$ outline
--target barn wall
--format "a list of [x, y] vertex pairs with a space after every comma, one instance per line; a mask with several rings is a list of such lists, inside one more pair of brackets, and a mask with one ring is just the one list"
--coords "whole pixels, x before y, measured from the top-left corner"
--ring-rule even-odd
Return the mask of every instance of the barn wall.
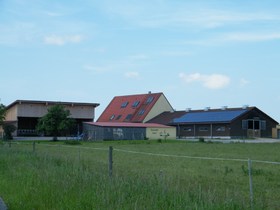
[[176, 128], [174, 127], [170, 127], [172, 128], [146, 128], [146, 134], [147, 138], [152, 140], [155, 139], [165, 139], [166, 136], [166, 139], [176, 139]]

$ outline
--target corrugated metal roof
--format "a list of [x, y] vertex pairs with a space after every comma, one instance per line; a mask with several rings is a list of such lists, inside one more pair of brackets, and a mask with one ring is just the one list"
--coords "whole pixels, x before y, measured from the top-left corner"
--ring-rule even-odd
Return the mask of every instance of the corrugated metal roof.
[[7, 106], [7, 110], [8, 109], [13, 106], [17, 104], [35, 104], [52, 105], [60, 104], [62, 105], [79, 106], [87, 106], [96, 107], [100, 105], [99, 103], [95, 103], [79, 102], [71, 102], [55, 101], [48, 101], [32, 100], [16, 100]]
[[85, 122], [85, 124], [94, 125], [92, 126], [109, 127], [134, 127], [151, 128], [170, 128], [173, 126], [168, 126], [160, 124], [152, 123], [140, 123], [118, 122], [120, 123], [116, 122]]
[[173, 123], [196, 123], [223, 122], [229, 122], [248, 111], [247, 109], [240, 109], [238, 110], [227, 110], [215, 111], [207, 110], [209, 111], [191, 112], [187, 113], [181, 117], [173, 120]]

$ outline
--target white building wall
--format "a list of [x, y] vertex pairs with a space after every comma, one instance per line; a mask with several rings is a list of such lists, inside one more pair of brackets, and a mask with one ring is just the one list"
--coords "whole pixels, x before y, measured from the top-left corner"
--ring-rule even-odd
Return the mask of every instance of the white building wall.
[[149, 113], [146, 117], [143, 122], [145, 123], [146, 122], [157, 116], [163, 112], [168, 111], [172, 111], [173, 109], [172, 107], [164, 95], [162, 94], [154, 105], [150, 112]]

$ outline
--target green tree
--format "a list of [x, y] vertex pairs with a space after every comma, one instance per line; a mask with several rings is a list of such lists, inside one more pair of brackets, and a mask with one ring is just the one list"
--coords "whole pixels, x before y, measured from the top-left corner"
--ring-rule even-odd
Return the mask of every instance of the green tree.
[[0, 125], [3, 125], [4, 119], [5, 121], [6, 108], [3, 104], [0, 104]]
[[74, 121], [70, 116], [70, 111], [65, 109], [64, 106], [60, 105], [54, 105], [48, 109], [48, 113], [42, 117], [39, 121], [37, 126], [37, 130], [38, 132], [42, 132], [47, 135], [51, 135], [53, 136], [53, 140], [57, 140], [58, 136], [63, 134], [73, 126], [74, 122]]
[[13, 138], [12, 133], [16, 130], [16, 126], [12, 124], [6, 123], [3, 124], [4, 136], [4, 140], [12, 140]]

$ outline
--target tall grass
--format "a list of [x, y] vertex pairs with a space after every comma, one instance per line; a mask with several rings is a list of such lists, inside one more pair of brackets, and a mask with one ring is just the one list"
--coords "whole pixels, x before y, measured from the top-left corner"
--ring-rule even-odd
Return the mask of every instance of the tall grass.
[[[10, 209], [211, 209], [250, 209], [248, 179], [246, 162], [235, 162], [189, 159], [170, 157], [152, 156], [114, 151], [114, 166], [112, 179], [108, 175], [107, 152], [108, 143], [86, 144], [79, 146], [65, 147], [61, 145], [47, 146], [43, 143], [36, 144], [36, 152], [33, 152], [31, 144], [13, 144], [11, 148], [6, 145], [0, 145], [0, 194]], [[138, 151], [142, 151], [168, 154], [193, 155], [201, 156], [206, 155], [225, 157], [239, 156], [245, 157], [248, 150], [257, 152], [259, 147], [236, 144], [231, 145], [213, 144], [179, 144], [169, 143], [163, 144], [142, 142], [142, 144], [111, 142], [115, 148]], [[255, 198], [254, 209], [276, 209], [280, 208], [279, 199], [279, 167], [261, 164], [253, 164]], [[269, 156], [274, 162], [279, 156], [270, 152]], [[274, 151], [273, 146], [266, 145], [262, 148]], [[257, 154], [253, 154], [252, 159], [261, 158]], [[230, 153], [233, 148], [237, 151]], [[232, 146], [231, 150], [228, 146]]]

